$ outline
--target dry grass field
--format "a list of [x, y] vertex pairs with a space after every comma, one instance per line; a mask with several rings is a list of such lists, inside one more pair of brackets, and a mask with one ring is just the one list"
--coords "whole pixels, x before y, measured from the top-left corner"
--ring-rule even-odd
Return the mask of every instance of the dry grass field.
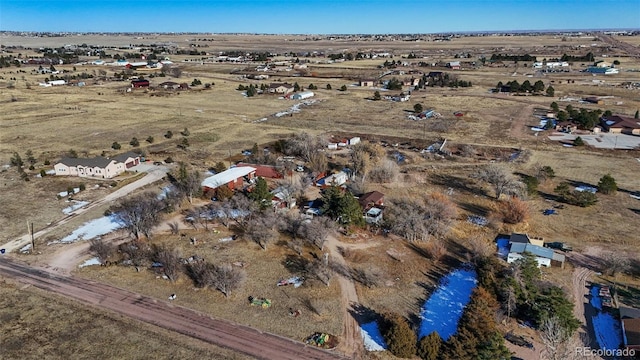
[[[636, 253], [640, 250], [636, 232], [640, 203], [627, 193], [640, 190], [638, 151], [598, 151], [587, 148], [566, 148], [534, 134], [529, 128], [539, 123], [532, 110], [549, 108], [550, 102], [631, 115], [640, 107], [639, 90], [617, 86], [624, 82], [640, 81], [640, 72], [625, 71], [640, 68], [640, 60], [620, 56], [622, 73], [608, 77], [594, 76], [579, 72], [538, 75], [529, 66], [510, 64], [505, 67], [466, 68], [454, 74], [475, 85], [470, 88], [430, 88], [413, 92], [410, 102], [371, 101], [375, 89], [355, 87], [356, 78], [378, 76], [383, 59], [309, 65], [308, 77], [282, 71], [263, 81], [248, 80], [230, 72], [243, 69], [246, 65], [190, 62], [181, 61], [200, 57], [182, 55], [171, 58], [182, 71], [181, 78], [151, 77], [151, 87], [165, 81], [214, 83], [209, 90], [200, 85], [183, 92], [135, 89], [128, 93], [129, 82], [87, 80], [85, 87], [38, 87], [44, 76], [34, 74], [29, 66], [0, 69], [0, 165], [8, 164], [12, 153], [32, 150], [37, 160], [32, 176], [73, 148], [83, 157], [115, 153], [110, 146], [116, 140], [124, 151], [133, 149], [128, 142], [135, 136], [149, 160], [180, 159], [202, 170], [257, 143], [263, 145], [301, 131], [338, 137], [356, 135], [393, 144], [407, 142], [423, 148], [445, 138], [453, 149], [466, 143], [479, 150], [475, 158], [424, 156], [415, 150], [388, 148], [388, 155], [400, 150], [407, 158], [400, 181], [390, 184], [368, 184], [368, 190], [381, 190], [389, 199], [437, 191], [448, 192], [459, 208], [458, 221], [450, 236], [449, 256], [437, 264], [426, 258], [424, 249], [396, 239], [362, 235], [345, 239], [345, 260], [354, 267], [378, 268], [385, 274], [383, 286], [375, 288], [357, 287], [363, 317], [390, 310], [414, 317], [439, 276], [466, 259], [459, 245], [479, 233], [489, 244], [499, 232], [522, 231], [554, 241], [564, 241], [579, 249], [594, 245]], [[243, 262], [248, 276], [245, 285], [228, 299], [215, 290], [198, 290], [186, 276], [172, 284], [150, 271], [118, 266], [82, 268], [77, 274], [163, 299], [172, 293], [178, 294], [177, 304], [299, 340], [315, 330], [340, 334], [343, 319], [339, 316], [340, 290], [335, 279], [329, 287], [309, 282], [299, 289], [275, 287], [277, 280], [297, 274], [291, 269], [296, 254], [281, 244], [273, 244], [265, 251], [245, 240], [222, 245], [217, 241], [228, 234], [184, 229], [187, 237], [196, 236], [201, 244], [195, 248], [179, 236], [157, 235], [151, 242], [179, 247], [184, 257], [196, 254], [214, 262]], [[128, 36], [69, 38], [1, 38], [5, 45], [48, 46], [85, 42], [118, 46], [169, 41], [183, 47], [196, 42], [203, 51], [248, 50], [392, 52], [397, 60], [418, 50], [434, 62], [454, 60], [454, 54], [470, 52], [476, 57], [493, 53], [529, 53], [550, 58], [566, 53], [605, 52], [593, 37], [523, 36], [462, 37], [446, 41], [350, 41], [346, 39], [305, 41], [305, 37], [206, 35], [196, 37], [212, 41], [194, 40], [194, 35], [150, 35], [139, 38]], [[0, 224], [3, 241], [25, 234], [25, 219], [34, 221], [37, 229], [62, 218], [61, 209], [69, 205], [55, 195], [71, 186], [87, 185], [76, 199], [93, 201], [113, 190], [106, 181], [45, 176], [24, 183], [14, 168], [4, 167], [0, 171]], [[487, 216], [497, 206], [490, 188], [469, 178], [476, 168], [492, 159], [490, 148], [508, 153], [523, 148], [532, 154], [526, 162], [508, 165], [513, 172], [530, 174], [536, 164], [552, 166], [558, 176], [539, 185], [543, 195], [528, 200], [532, 215], [524, 224], [481, 228], [466, 222], [467, 214]], [[607, 172], [615, 178], [621, 191], [614, 195], [598, 195], [599, 203], [586, 209], [567, 205], [555, 216], [543, 216], [541, 212], [556, 203], [546, 200], [560, 181], [594, 185]], [[288, 116], [273, 116], [297, 103], [271, 95], [243, 96], [237, 86], [283, 81], [317, 86], [315, 102]], [[499, 81], [541, 81], [556, 88], [555, 96], [514, 96], [488, 93]], [[102, 215], [107, 204], [79, 216], [39, 241], [39, 252], [54, 252], [64, 245], [42, 246], [48, 241], [58, 239], [89, 219]], [[441, 118], [417, 122], [407, 118], [418, 103], [441, 114]], [[56, 68], [76, 74], [106, 69], [110, 77], [114, 69], [87, 65], [62, 65]], [[250, 307], [247, 300], [250, 295], [272, 298], [274, 305], [269, 309]], [[605, 105], [582, 104], [577, 99], [588, 96], [604, 96]], [[178, 149], [184, 127], [190, 130], [188, 150]], [[298, 319], [287, 315], [290, 308], [303, 310]], [[622, 41], [639, 44], [640, 37], [618, 37]], [[0, 289], [18, 298], [22, 292], [4, 287]], [[27, 261], [38, 261], [40, 255], [21, 255]], [[176, 135], [170, 140], [163, 136], [169, 129]], [[309, 302], [322, 308], [314, 315]], [[425, 71], [449, 71], [443, 68], [421, 68]], [[566, 281], [569, 271], [557, 273]], [[49, 312], [58, 313], [66, 310], [52, 307]], [[456, 110], [464, 113], [464, 117], [454, 117]], [[152, 135], [153, 145], [143, 141]], [[311, 259], [310, 248], [303, 256]], [[380, 90], [382, 95], [398, 93]], [[345, 84], [348, 91], [337, 90]]]
[[0, 322], [3, 334], [0, 338], [0, 359], [85, 359], [89, 358], [112, 359], [174, 359], [197, 358], [239, 360], [248, 358], [230, 351], [186, 337], [89, 307], [31, 288], [22, 288], [10, 283], [2, 282], [0, 286]]

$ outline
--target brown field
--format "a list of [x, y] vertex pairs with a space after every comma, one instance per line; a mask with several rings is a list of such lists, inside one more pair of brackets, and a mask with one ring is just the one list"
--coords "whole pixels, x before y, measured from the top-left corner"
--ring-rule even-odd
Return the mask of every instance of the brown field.
[[[408, 157], [399, 181], [392, 184], [368, 184], [369, 190], [381, 190], [390, 198], [452, 190], [451, 198], [459, 207], [458, 221], [450, 236], [450, 255], [437, 265], [426, 258], [422, 249], [400, 240], [361, 234], [359, 238], [342, 238], [352, 249], [345, 257], [350, 266], [379, 268], [385, 275], [384, 285], [373, 289], [356, 286], [364, 315], [392, 310], [413, 317], [441, 274], [465, 259], [459, 244], [479, 233], [488, 243], [499, 233], [522, 231], [554, 241], [565, 241], [578, 249], [600, 245], [633, 253], [640, 250], [636, 232], [640, 203], [627, 193], [640, 190], [638, 151], [613, 152], [581, 148], [566, 148], [528, 130], [539, 122], [532, 110], [549, 107], [550, 102], [632, 115], [640, 106], [639, 90], [617, 86], [624, 82], [640, 81], [640, 73], [625, 70], [640, 68], [640, 60], [609, 52], [607, 58], [599, 57], [606, 50], [590, 36], [562, 38], [557, 36], [465, 37], [446, 42], [361, 41], [334, 40], [304, 41], [304, 37], [249, 36], [201, 35], [216, 41], [198, 41], [204, 51], [238, 50], [285, 50], [338, 52], [347, 49], [394, 52], [396, 60], [413, 51], [420, 51], [434, 61], [452, 61], [455, 53], [474, 53], [470, 61], [485, 53], [529, 53], [548, 58], [594, 51], [599, 59], [621, 59], [621, 74], [598, 78], [576, 71], [584, 67], [575, 63], [571, 73], [535, 75], [530, 66], [509, 63], [506, 67], [468, 68], [455, 73], [460, 79], [473, 82], [473, 88], [431, 88], [413, 92], [410, 102], [369, 101], [375, 90], [352, 86], [361, 77], [380, 76], [383, 59], [309, 65], [307, 76], [281, 72], [264, 81], [247, 80], [231, 72], [245, 65], [184, 63], [199, 56], [176, 56], [171, 59], [183, 70], [181, 78], [157, 77], [150, 79], [153, 86], [165, 81], [214, 83], [210, 90], [199, 86], [184, 92], [135, 89], [128, 93], [129, 82], [87, 80], [86, 87], [38, 87], [44, 76], [33, 74], [33, 66], [0, 69], [0, 165], [8, 164], [13, 153], [31, 149], [38, 160], [31, 175], [52, 167], [43, 165], [44, 160], [54, 161], [71, 149], [88, 156], [114, 153], [110, 145], [116, 140], [126, 152], [132, 137], [137, 137], [149, 160], [181, 159], [202, 170], [257, 143], [261, 146], [299, 131], [338, 137], [356, 135], [373, 141], [384, 140], [392, 144], [407, 142], [422, 148], [446, 137], [452, 150], [466, 143], [478, 150], [477, 157], [448, 159], [426, 156], [409, 149], [388, 149], [389, 155], [398, 150]], [[225, 234], [190, 230], [185, 233], [203, 241], [197, 249], [178, 236], [159, 234], [151, 242], [172, 244], [180, 248], [185, 257], [196, 254], [214, 262], [245, 262], [248, 276], [244, 287], [227, 299], [214, 290], [196, 290], [186, 275], [173, 284], [146, 270], [139, 272], [126, 266], [81, 268], [77, 274], [159, 298], [178, 293], [177, 304], [299, 340], [316, 330], [339, 334], [344, 320], [340, 315], [340, 288], [334, 279], [329, 287], [316, 284], [295, 289], [275, 287], [277, 280], [291, 275], [283, 260], [294, 253], [281, 244], [273, 244], [265, 251], [244, 240], [222, 246], [216, 241]], [[60, 210], [68, 205], [55, 194], [82, 183], [88, 188], [75, 198], [93, 201], [112, 191], [109, 181], [48, 177], [21, 181], [14, 168], [0, 169], [0, 225], [3, 229], [2, 242], [26, 233], [25, 220], [34, 221], [37, 229], [64, 217]], [[540, 185], [542, 195], [528, 200], [532, 217], [519, 225], [479, 228], [466, 222], [467, 214], [487, 216], [496, 205], [491, 188], [469, 179], [475, 168], [493, 159], [492, 149], [508, 153], [522, 148], [532, 153], [526, 162], [508, 165], [515, 172], [530, 174], [536, 164], [552, 166], [558, 176]], [[559, 181], [594, 184], [607, 172], [615, 178], [621, 191], [612, 196], [598, 195], [599, 203], [589, 208], [566, 206], [555, 216], [543, 216], [541, 211], [555, 204], [547, 199]], [[269, 95], [246, 98], [236, 88], [241, 85], [281, 82], [317, 85], [315, 103], [290, 116], [274, 117], [296, 103]], [[1, 39], [7, 45], [51, 46], [72, 43], [93, 42], [117, 46], [168, 41], [187, 47], [194, 35], [150, 35], [143, 38], [115, 37]], [[489, 94], [490, 87], [513, 80], [534, 82], [540, 80], [556, 89], [556, 97]], [[45, 242], [62, 237], [87, 220], [100, 216], [108, 205], [84, 213], [37, 242], [40, 255], [21, 255], [24, 260], [37, 262], [63, 245], [44, 246]], [[443, 118], [419, 122], [406, 119], [417, 102], [441, 114]], [[247, 297], [252, 295], [272, 298], [274, 306], [266, 310], [249, 307]], [[606, 96], [604, 106], [558, 101], [565, 97], [578, 99], [587, 96]], [[77, 65], [75, 73], [107, 70], [109, 77], [114, 69], [88, 65]], [[189, 146], [186, 151], [177, 148], [183, 128], [190, 129]], [[307, 299], [315, 299], [323, 308], [318, 315], [304, 307]], [[297, 319], [288, 316], [289, 308], [300, 308], [303, 315]], [[640, 37], [615, 37], [630, 44], [640, 43]], [[567, 282], [569, 270], [558, 272], [558, 277]], [[175, 134], [171, 140], [162, 137], [169, 129]], [[74, 73], [72, 64], [57, 67]], [[465, 112], [460, 119], [452, 115], [457, 111]], [[387, 252], [392, 251], [400, 260], [394, 260]], [[153, 135], [153, 145], [143, 141]], [[426, 67], [423, 71], [447, 69]], [[347, 92], [336, 90], [346, 84]]]
[[89, 307], [84, 306], [63, 298], [49, 294], [37, 289], [20, 287], [3, 281], [0, 285], [0, 317], [3, 335], [0, 339], [0, 359], [49, 359], [60, 358], [143, 359], [147, 358], [162, 359], [191, 358], [224, 359], [249, 359], [230, 351], [186, 337]]

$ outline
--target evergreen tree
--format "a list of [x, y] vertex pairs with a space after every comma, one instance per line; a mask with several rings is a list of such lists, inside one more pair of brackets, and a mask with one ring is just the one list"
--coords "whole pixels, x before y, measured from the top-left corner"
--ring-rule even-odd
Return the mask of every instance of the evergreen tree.
[[618, 188], [615, 179], [609, 174], [607, 174], [600, 178], [598, 185], [598, 192], [600, 192], [606, 195], [611, 194], [615, 194]]
[[437, 332], [434, 331], [428, 335], [419, 340], [417, 351], [418, 356], [423, 360], [435, 360], [438, 358], [442, 344], [442, 340]]
[[347, 91], [347, 87], [346, 85], [342, 85], [340, 89], [340, 91]]
[[326, 87], [327, 90], [331, 90], [332, 88], [331, 84], [327, 84]]
[[385, 316], [383, 330], [382, 334], [388, 346], [388, 350], [397, 357], [404, 358], [412, 358], [416, 353], [416, 343], [417, 341], [415, 332], [411, 328], [407, 320], [398, 314], [389, 314]]
[[294, 92], [297, 92], [301, 90], [301, 89], [298, 83], [296, 81], [294, 84]]
[[575, 146], [584, 146], [585, 144], [583, 139], [579, 136], [574, 139], [573, 144]]
[[549, 85], [546, 90], [546, 94], [547, 96], [552, 97], [555, 95], [555, 89], [550, 85]]
[[423, 111], [423, 107], [420, 103], [416, 103], [418, 104], [415, 104], [413, 108], [414, 108], [414, 112], [417, 113], [421, 113]]
[[377, 101], [380, 100], [381, 100], [381, 95], [379, 91], [375, 91], [374, 93], [373, 100]]
[[640, 110], [637, 110], [634, 115], [635, 120], [636, 119], [639, 119], [640, 117]]
[[265, 209], [269, 207], [272, 196], [269, 190], [268, 185], [266, 181], [263, 177], [257, 177], [256, 183], [254, 187], [249, 195], [249, 198], [256, 202], [261, 209]]
[[557, 113], [559, 111], [559, 107], [557, 103], [557, 102], [553, 101], [555, 102], [552, 102], [550, 106], [553, 111]]

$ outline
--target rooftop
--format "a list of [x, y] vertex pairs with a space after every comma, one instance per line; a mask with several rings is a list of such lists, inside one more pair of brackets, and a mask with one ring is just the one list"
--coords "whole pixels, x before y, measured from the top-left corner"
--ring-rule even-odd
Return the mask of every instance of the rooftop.
[[640, 346], [640, 319], [622, 319], [623, 335], [624, 342], [625, 346]]
[[212, 176], [206, 178], [202, 181], [201, 186], [209, 188], [214, 189], [218, 187], [229, 183], [237, 179], [248, 175], [256, 171], [256, 169], [247, 165], [242, 167], [234, 167]]
[[515, 242], [512, 242], [509, 251], [512, 253], [521, 253], [528, 252], [536, 256], [550, 259], [558, 261], [564, 261], [564, 255], [556, 254], [553, 250], [539, 246], [535, 245]]

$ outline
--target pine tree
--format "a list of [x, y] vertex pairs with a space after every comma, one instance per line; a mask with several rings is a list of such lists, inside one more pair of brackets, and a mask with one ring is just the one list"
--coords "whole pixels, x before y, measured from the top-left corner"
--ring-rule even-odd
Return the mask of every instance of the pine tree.
[[415, 332], [411, 328], [407, 320], [398, 314], [389, 314], [385, 316], [385, 323], [382, 335], [388, 345], [388, 350], [397, 357], [404, 358], [412, 358], [416, 353], [416, 343], [417, 341]]
[[270, 204], [269, 200], [271, 200], [271, 194], [269, 190], [268, 185], [266, 181], [263, 177], [258, 177], [256, 181], [255, 187], [254, 187], [249, 195], [249, 198], [256, 202], [260, 208], [264, 209], [268, 207]]
[[610, 194], [614, 194], [617, 190], [617, 185], [615, 180], [610, 174], [606, 174], [599, 180], [598, 187], [598, 192], [600, 192], [607, 195]]
[[421, 339], [418, 344], [417, 355], [423, 360], [436, 360], [440, 352], [440, 349], [442, 345], [442, 340], [437, 332], [435, 331], [426, 336]]

